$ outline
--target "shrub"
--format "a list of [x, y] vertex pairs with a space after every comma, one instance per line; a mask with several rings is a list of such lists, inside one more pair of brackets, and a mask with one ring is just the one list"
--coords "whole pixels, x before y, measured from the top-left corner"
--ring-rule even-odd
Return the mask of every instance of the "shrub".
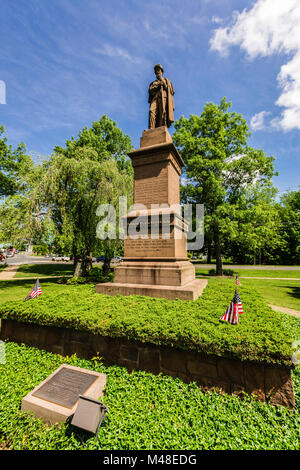
[[85, 284], [87, 281], [88, 280], [84, 277], [77, 276], [73, 276], [67, 280], [67, 284], [70, 285], [74, 285]]
[[107, 282], [112, 282], [114, 277], [114, 273], [112, 272], [109, 273], [105, 276], [104, 276], [102, 271], [102, 267], [98, 266], [95, 266], [89, 271], [87, 280], [89, 281], [102, 283]]
[[254, 361], [291, 365], [292, 343], [300, 337], [300, 328], [296, 330], [299, 320], [272, 310], [257, 291], [245, 285], [239, 288], [244, 310], [238, 326], [218, 321], [232, 299], [235, 287], [234, 282], [228, 279], [210, 279], [208, 284], [201, 297], [195, 301], [170, 300], [138, 296], [112, 296], [95, 293], [94, 285], [90, 284], [85, 285], [61, 286], [56, 285], [51, 291], [51, 284], [44, 284], [42, 296], [37, 300], [23, 302], [23, 296], [17, 301], [4, 302], [0, 307], [0, 318], [6, 318], [26, 323], [69, 328], [109, 337], [122, 338], [183, 349], [195, 350], [203, 353]]
[[[232, 277], [236, 274], [237, 274], [234, 270], [228, 269], [223, 269], [223, 274], [224, 276], [228, 276]], [[210, 271], [209, 269], [209, 275], [212, 276], [216, 276], [216, 271], [215, 269], [211, 269]]]

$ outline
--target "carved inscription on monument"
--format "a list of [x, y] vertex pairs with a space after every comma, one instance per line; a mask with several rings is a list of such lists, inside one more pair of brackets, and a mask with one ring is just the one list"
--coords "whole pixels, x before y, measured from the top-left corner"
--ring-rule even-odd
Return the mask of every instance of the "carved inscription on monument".
[[140, 256], [145, 257], [167, 257], [174, 256], [174, 245], [175, 247], [174, 239], [136, 239], [138, 240], [130, 239], [126, 239], [125, 242], [125, 255], [129, 257], [136, 257]]
[[136, 168], [135, 173], [135, 203], [138, 203], [148, 205], [153, 204], [168, 203], [168, 171], [166, 167], [155, 165], [155, 168], [146, 165], [146, 167], [142, 167]]
[[95, 375], [70, 369], [63, 367], [44, 384], [33, 393], [33, 396], [37, 397], [68, 408], [72, 408], [78, 400], [79, 395], [84, 394], [93, 383], [97, 380], [97, 376]]

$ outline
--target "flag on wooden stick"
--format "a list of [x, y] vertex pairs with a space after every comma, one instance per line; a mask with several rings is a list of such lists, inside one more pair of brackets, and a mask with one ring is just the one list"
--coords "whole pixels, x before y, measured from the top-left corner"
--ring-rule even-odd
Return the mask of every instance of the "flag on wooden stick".
[[226, 321], [232, 324], [238, 324], [239, 322], [239, 314], [243, 314], [243, 309], [240, 297], [239, 296], [237, 289], [236, 290], [234, 296], [230, 304], [226, 310], [224, 314], [220, 319], [222, 321]]
[[25, 301], [35, 298], [42, 294], [42, 291], [40, 285], [38, 278], [32, 290], [27, 296], [24, 300]]

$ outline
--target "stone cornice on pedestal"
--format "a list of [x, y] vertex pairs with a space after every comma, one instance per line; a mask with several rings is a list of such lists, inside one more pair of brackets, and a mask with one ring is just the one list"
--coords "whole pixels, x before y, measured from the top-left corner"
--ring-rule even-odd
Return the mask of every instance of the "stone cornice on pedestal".
[[[141, 147], [128, 153], [128, 156], [132, 159], [132, 163], [133, 167], [140, 165], [144, 165], [146, 163], [138, 160], [140, 158], [145, 156], [166, 153], [171, 153], [174, 157], [174, 158], [180, 169], [185, 166], [184, 162], [173, 142], [168, 142], [166, 143], [162, 143], [149, 146], [145, 147]], [[149, 161], [149, 164], [154, 162], [153, 161]]]

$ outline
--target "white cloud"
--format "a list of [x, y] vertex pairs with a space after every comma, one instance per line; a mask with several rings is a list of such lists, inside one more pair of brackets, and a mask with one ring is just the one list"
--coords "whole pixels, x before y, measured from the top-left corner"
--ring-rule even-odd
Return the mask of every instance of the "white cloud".
[[211, 20], [213, 24], [214, 23], [219, 24], [225, 21], [224, 20], [224, 19], [221, 18], [217, 16], [213, 16]]
[[95, 48], [94, 51], [96, 54], [100, 54], [111, 57], [118, 57], [126, 60], [133, 63], [139, 63], [141, 60], [137, 57], [133, 56], [127, 51], [121, 48], [113, 46], [109, 44], [104, 44], [103, 48]]
[[264, 121], [266, 116], [270, 114], [269, 112], [265, 111], [261, 111], [253, 116], [251, 119], [250, 124], [251, 128], [255, 131], [264, 129], [266, 127]]
[[285, 108], [280, 117], [273, 119], [272, 125], [283, 130], [300, 129], [300, 0], [258, 0], [250, 10], [244, 10], [240, 13], [234, 12], [231, 26], [217, 28], [210, 42], [211, 49], [218, 51], [224, 58], [228, 55], [230, 47], [235, 45], [246, 51], [250, 59], [260, 56], [264, 57], [276, 54], [288, 54], [288, 61], [282, 66], [277, 78], [279, 86], [282, 90], [281, 94], [276, 102], [278, 106]]
[[193, 16], [195, 17], [188, 18], [188, 21], [197, 25], [204, 25], [208, 23], [209, 22], [209, 18], [206, 16]]
[[6, 85], [4, 81], [0, 80], [0, 104], [6, 104]]

